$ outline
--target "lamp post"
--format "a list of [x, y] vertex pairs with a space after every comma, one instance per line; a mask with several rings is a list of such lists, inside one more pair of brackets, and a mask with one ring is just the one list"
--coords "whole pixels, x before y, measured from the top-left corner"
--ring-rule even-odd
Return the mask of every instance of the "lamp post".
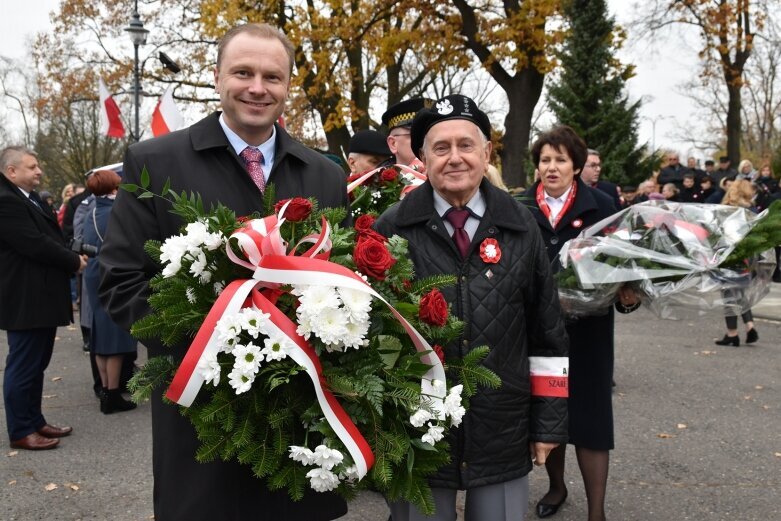
[[124, 29], [129, 35], [134, 47], [134, 95], [135, 123], [132, 138], [137, 142], [140, 138], [140, 124], [139, 120], [140, 100], [140, 83], [139, 60], [139, 46], [144, 45], [146, 41], [149, 31], [145, 29], [137, 9], [137, 0], [136, 0], [134, 8], [129, 24]]

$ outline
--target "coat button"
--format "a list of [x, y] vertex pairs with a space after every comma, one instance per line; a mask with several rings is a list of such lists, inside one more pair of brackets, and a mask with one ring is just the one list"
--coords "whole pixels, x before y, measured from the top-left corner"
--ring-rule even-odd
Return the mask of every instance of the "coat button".
[[466, 470], [468, 466], [467, 463], [468, 462], [462, 462], [461, 467], [464, 470]]
[[495, 228], [492, 227], [488, 229], [488, 233], [493, 235], [493, 234], [497, 233], [496, 232]]
[[559, 240], [558, 237], [554, 236], [550, 238], [550, 244], [554, 245], [558, 244]]
[[462, 343], [463, 347], [468, 347], [469, 342], [467, 342], [469, 341], [465, 339], [461, 341], [463, 342]]
[[435, 231], [438, 229], [437, 225], [435, 224], [431, 226], [431, 229]]

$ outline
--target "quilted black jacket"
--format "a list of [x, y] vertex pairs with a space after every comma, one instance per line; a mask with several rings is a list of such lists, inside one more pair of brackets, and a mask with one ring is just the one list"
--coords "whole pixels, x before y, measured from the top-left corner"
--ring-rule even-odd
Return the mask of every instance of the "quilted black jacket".
[[[529, 440], [567, 443], [567, 399], [531, 396], [528, 357], [567, 357], [568, 342], [551, 276], [547, 254], [537, 226], [528, 210], [508, 195], [484, 180], [481, 186], [487, 209], [472, 241], [468, 258], [463, 261], [433, 205], [433, 187], [427, 182], [378, 218], [375, 228], [385, 236], [400, 235], [409, 241], [409, 250], [418, 278], [445, 273], [459, 275], [457, 286], [442, 289], [452, 312], [466, 322], [463, 338], [445, 348], [446, 359], [461, 357], [474, 347], [488, 345], [492, 350], [483, 363], [502, 378], [502, 387], [496, 390], [481, 389], [471, 400], [471, 405], [460, 427], [453, 430], [450, 439], [453, 459], [429, 480], [434, 487], [465, 489], [508, 481], [526, 475], [532, 468], [529, 449]], [[485, 238], [495, 238], [501, 250], [501, 260], [494, 264], [485, 263], [480, 256], [480, 245]]]

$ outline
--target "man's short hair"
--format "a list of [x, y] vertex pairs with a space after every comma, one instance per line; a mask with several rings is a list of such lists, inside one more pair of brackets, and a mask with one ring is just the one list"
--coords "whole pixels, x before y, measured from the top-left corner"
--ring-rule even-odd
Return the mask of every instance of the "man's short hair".
[[26, 155], [30, 155], [37, 158], [37, 153], [31, 149], [25, 146], [8, 146], [0, 151], [0, 172], [5, 173], [8, 166], [17, 166], [22, 157]]
[[588, 156], [589, 155], [593, 155], [599, 157], [600, 157], [600, 153], [597, 150], [589, 148], [587, 151]]
[[565, 125], [561, 125], [540, 135], [533, 145], [531, 151], [535, 168], [539, 163], [542, 148], [547, 144], [558, 151], [564, 149], [573, 161], [573, 166], [575, 170], [582, 170], [586, 162], [588, 154], [588, 149], [582, 138], [570, 127]]
[[683, 177], [685, 179], [689, 178], [690, 179], [695, 179], [695, 174], [690, 172], [688, 172], [684, 174]]
[[237, 36], [245, 33], [258, 38], [275, 39], [281, 42], [289, 58], [290, 74], [292, 74], [295, 64], [295, 48], [292, 43], [282, 31], [266, 23], [251, 23], [232, 27], [221, 39], [218, 44], [218, 50], [216, 66], [219, 71], [224, 50], [230, 41]]

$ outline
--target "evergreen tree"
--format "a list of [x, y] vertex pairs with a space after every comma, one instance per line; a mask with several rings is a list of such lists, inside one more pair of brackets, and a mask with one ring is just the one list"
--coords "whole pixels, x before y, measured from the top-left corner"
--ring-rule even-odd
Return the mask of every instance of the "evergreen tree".
[[620, 64], [613, 53], [620, 47], [622, 35], [615, 25], [614, 18], [608, 16], [606, 0], [565, 0], [563, 12], [569, 23], [570, 31], [559, 57], [561, 65], [558, 77], [549, 88], [549, 102], [559, 122], [571, 126], [586, 142], [588, 147], [600, 151], [602, 166], [601, 177], [621, 185], [638, 183], [650, 175], [651, 167], [643, 158], [646, 146], [638, 146], [637, 130], [640, 101], [630, 102], [625, 91], [625, 82], [633, 76], [633, 66]]

